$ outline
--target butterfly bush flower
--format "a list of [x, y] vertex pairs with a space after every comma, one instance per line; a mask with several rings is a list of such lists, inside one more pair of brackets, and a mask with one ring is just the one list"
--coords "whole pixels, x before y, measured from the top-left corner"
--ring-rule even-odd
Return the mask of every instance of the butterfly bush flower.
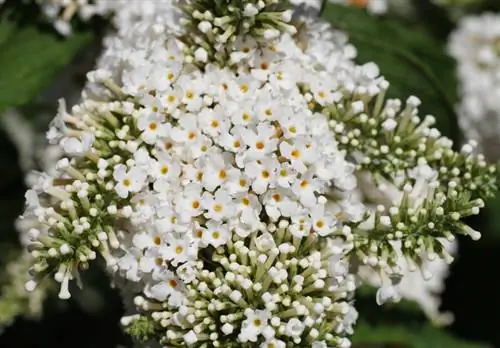
[[[496, 185], [494, 171], [468, 144], [461, 152], [452, 151], [450, 142], [432, 127], [433, 117], [422, 120], [417, 116], [418, 98], [410, 97], [404, 107], [399, 100], [385, 100], [388, 84], [374, 64], [354, 65], [355, 48], [346, 43], [346, 37], [318, 20], [294, 15], [284, 2], [274, 1], [222, 1], [182, 1], [183, 16], [175, 27], [155, 21], [141, 21], [109, 38], [98, 68], [90, 73], [81, 103], [68, 110], [63, 103], [47, 134], [50, 142], [60, 147], [65, 153], [52, 173], [41, 173], [26, 195], [25, 217], [38, 220], [27, 247], [33, 257], [32, 278], [25, 286], [30, 292], [50, 277], [60, 284], [59, 298], [70, 298], [69, 284], [100, 255], [125, 297], [134, 299], [135, 313], [124, 317], [121, 322], [135, 338], [168, 346], [218, 347], [347, 347], [357, 315], [352, 298], [357, 284], [356, 266], [364, 265], [391, 279], [391, 287], [382, 286], [378, 298], [398, 297], [396, 286], [406, 273], [399, 261], [403, 258], [413, 267], [423, 267], [426, 261], [439, 257], [451, 260], [440, 240], [454, 238], [452, 232], [481, 236], [459, 220], [477, 213]], [[359, 192], [365, 186], [374, 186], [384, 200], [373, 208], [361, 202]]]
[[[497, 139], [500, 132], [500, 105], [499, 101], [500, 71], [500, 48], [499, 44], [500, 34], [500, 16], [492, 13], [486, 13], [481, 15], [464, 17], [459, 23], [458, 28], [451, 34], [449, 44], [449, 51], [458, 63], [458, 74], [460, 85], [461, 102], [458, 108], [460, 125], [466, 136], [470, 139], [476, 140], [489, 158], [498, 159], [500, 155], [500, 144]], [[489, 28], [485, 32], [484, 28]]]
[[[439, 313], [439, 299], [435, 296], [442, 291], [447, 273], [448, 265], [452, 260], [451, 256], [455, 253], [457, 243], [452, 236], [451, 241], [441, 238], [440, 240], [446, 251], [444, 259], [432, 257], [428, 261], [424, 256], [421, 266], [417, 268], [412, 264], [407, 263], [407, 257], [401, 254], [401, 243], [391, 243], [398, 255], [396, 263], [405, 277], [398, 274], [391, 279], [388, 275], [370, 266], [362, 266], [359, 270], [358, 276], [365, 282], [374, 286], [392, 285], [395, 280], [394, 296], [385, 299], [379, 303], [402, 298], [418, 302], [423, 310], [431, 320], [438, 324], [449, 324], [452, 318], [449, 313]], [[323, 40], [309, 40], [309, 52], [313, 54], [327, 66], [338, 67], [341, 61], [338, 57], [354, 58], [356, 52], [355, 48], [347, 44], [345, 35], [340, 32], [331, 30], [328, 25], [315, 22], [313, 25], [309, 20], [308, 26], [311, 30], [311, 34]], [[356, 194], [359, 201], [368, 202], [367, 208], [373, 211], [377, 209], [377, 205], [382, 205], [384, 209], [389, 210], [395, 198], [401, 194], [400, 190], [396, 189], [383, 180], [374, 180], [368, 177], [366, 172], [360, 171], [358, 175], [358, 188]], [[391, 131], [399, 124], [394, 120], [390, 119], [383, 121], [383, 125]], [[372, 77], [377, 74], [376, 66], [369, 64], [363, 68], [371, 70]], [[465, 154], [472, 150], [469, 145], [464, 148]], [[486, 164], [479, 157], [482, 166]], [[337, 47], [344, 47], [343, 54], [341, 50]], [[414, 102], [418, 103], [418, 99], [412, 98]], [[426, 195], [425, 190], [420, 193]], [[347, 64], [344, 58], [343, 65]], [[436, 134], [437, 130], [431, 130]], [[329, 58], [330, 64], [326, 63]]]
[[[124, 28], [131, 25], [132, 22], [141, 19], [151, 19], [155, 17], [159, 20], [168, 22], [171, 18], [167, 17], [175, 11], [172, 7], [173, 0], [35, 0], [35, 3], [39, 5], [44, 16], [53, 24], [55, 29], [61, 34], [65, 36], [70, 35], [72, 31], [72, 22], [77, 16], [79, 20], [87, 21], [96, 16], [107, 17], [112, 15], [114, 25], [118, 28]], [[160, 18], [155, 15], [161, 11], [166, 17]]]
[[[41, 106], [37, 113], [37, 117], [30, 121], [26, 120], [25, 110], [21, 108], [14, 108], [6, 110], [2, 116], [0, 122], [6, 134], [17, 148], [20, 168], [25, 175], [25, 185], [29, 187], [37, 182], [37, 174], [34, 170], [43, 171], [50, 174], [56, 172], [55, 163], [64, 154], [62, 149], [57, 145], [46, 146], [45, 132], [48, 124], [53, 118], [53, 107], [62, 95], [66, 98], [66, 102], [72, 104], [79, 100], [82, 86], [77, 77], [86, 72], [94, 65], [94, 58], [97, 53], [95, 48], [91, 47], [85, 53], [69, 64], [49, 87], [36, 97], [36, 104]], [[53, 282], [46, 282], [31, 293], [24, 291], [24, 284], [31, 278], [27, 271], [32, 265], [29, 250], [8, 246], [9, 252], [5, 259], [8, 263], [1, 275], [2, 288], [0, 292], [0, 328], [8, 326], [19, 316], [23, 316], [29, 319], [38, 319], [42, 316], [43, 303], [46, 298], [55, 288]], [[24, 248], [31, 242], [32, 228], [37, 228], [39, 223], [37, 218], [18, 218], [14, 225], [19, 234], [21, 244]]]

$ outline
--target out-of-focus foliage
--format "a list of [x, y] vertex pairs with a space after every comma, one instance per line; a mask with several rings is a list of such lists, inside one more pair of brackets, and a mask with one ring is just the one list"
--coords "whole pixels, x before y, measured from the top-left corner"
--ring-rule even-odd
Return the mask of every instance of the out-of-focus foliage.
[[35, 9], [28, 5], [13, 9], [12, 1], [5, 4], [0, 11], [0, 112], [8, 107], [24, 105], [37, 96], [74, 57], [92, 41], [94, 34], [90, 31], [77, 31], [69, 39], [64, 39], [55, 34], [51, 28], [41, 24]]
[[353, 348], [448, 348], [486, 348], [491, 346], [481, 344], [471, 343], [455, 339], [441, 330], [428, 325], [420, 326], [407, 326], [402, 323], [398, 325], [374, 326], [370, 325], [365, 322], [359, 322], [353, 340]]

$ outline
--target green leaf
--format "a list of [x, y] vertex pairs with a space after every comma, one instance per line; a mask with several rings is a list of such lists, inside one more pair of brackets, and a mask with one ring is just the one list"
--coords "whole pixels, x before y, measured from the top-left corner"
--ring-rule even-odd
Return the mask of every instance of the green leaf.
[[500, 192], [496, 192], [498, 193], [493, 198], [486, 201], [485, 206], [478, 217], [471, 220], [470, 224], [474, 228], [481, 232], [483, 236], [479, 242], [485, 244], [494, 243], [498, 244], [500, 241]]
[[76, 32], [67, 38], [60, 37], [51, 29], [39, 27], [36, 14], [19, 16], [9, 8], [0, 11], [0, 112], [9, 107], [19, 106], [31, 101], [36, 96], [54, 79], [58, 72], [72, 60], [78, 52], [89, 44], [94, 36], [91, 32]]
[[451, 336], [442, 330], [429, 325], [425, 326], [414, 326], [412, 327], [400, 325], [380, 326], [372, 326], [364, 322], [359, 322], [356, 326], [354, 335], [352, 338], [353, 348], [442, 348], [446, 347], [461, 348], [482, 348], [489, 347], [488, 345], [464, 341]]
[[356, 48], [358, 52], [358, 63], [374, 62], [379, 66], [381, 73], [391, 84], [388, 96], [405, 100], [412, 94], [423, 100], [420, 110], [421, 117], [430, 114], [437, 118], [437, 127], [447, 136], [456, 141], [460, 140], [454, 107], [457, 100], [455, 73], [455, 62], [446, 54], [442, 44], [434, 40], [432, 36], [422, 28], [391, 18], [381, 18], [372, 16], [359, 9], [340, 5], [328, 4], [323, 13], [323, 17], [332, 23], [334, 27], [345, 31], [349, 36], [349, 40]]

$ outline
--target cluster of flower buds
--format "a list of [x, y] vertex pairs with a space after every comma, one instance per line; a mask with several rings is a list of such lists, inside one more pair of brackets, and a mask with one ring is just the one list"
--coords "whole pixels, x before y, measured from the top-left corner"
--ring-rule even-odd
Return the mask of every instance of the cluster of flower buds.
[[352, 333], [352, 326], [357, 315], [350, 302], [355, 286], [354, 275], [347, 274], [349, 266], [345, 259], [344, 240], [333, 237], [318, 239], [313, 235], [303, 238], [298, 237], [286, 219], [266, 226], [264, 230], [246, 237], [233, 235], [226, 246], [214, 249], [211, 255], [207, 255], [208, 264], [198, 260], [189, 274], [180, 275], [182, 283], [173, 278], [165, 286], [171, 294], [168, 301], [161, 303], [139, 296], [135, 298], [135, 303], [144, 315], [133, 315], [122, 320], [133, 336], [149, 336], [156, 331], [162, 333], [160, 343], [170, 346], [187, 344], [203, 347], [240, 347], [242, 343], [259, 343], [261, 347], [286, 347], [291, 342], [296, 345], [338, 347], [349, 347], [349, 340], [343, 336], [347, 333]]
[[[286, 227], [295, 238], [282, 247], [284, 254], [298, 252], [302, 238], [319, 247], [334, 237], [349, 244], [353, 237], [344, 223], [360, 221], [363, 215], [363, 206], [351, 201], [346, 193], [355, 188], [354, 166], [345, 161], [343, 153], [339, 151], [325, 116], [312, 110], [308, 99], [299, 87], [299, 83], [318, 83], [322, 78], [309, 64], [309, 57], [298, 49], [293, 38], [288, 34], [264, 44], [246, 35], [238, 46], [240, 56], [239, 72], [207, 64], [202, 71], [184, 58], [185, 46], [178, 38], [159, 35], [162, 28], [137, 25], [137, 30], [145, 30], [143, 38], [149, 33], [153, 47], [137, 48], [132, 55], [117, 53], [113, 44], [100, 63], [113, 65], [91, 73], [87, 97], [68, 114], [62, 101], [59, 113], [47, 135], [50, 141], [63, 149], [65, 156], [58, 163], [56, 176], [42, 175], [27, 195], [28, 207], [25, 217], [35, 216], [44, 228], [32, 229], [29, 247], [36, 261], [32, 268], [35, 278], [26, 285], [31, 291], [42, 276], [50, 275], [61, 284], [60, 298], [69, 298], [68, 282], [101, 253], [110, 270], [131, 281], [143, 284], [143, 293], [149, 300], [171, 304], [172, 308], [194, 300], [187, 287], [195, 275], [204, 274], [211, 261], [200, 257], [214, 248], [226, 250], [240, 238], [256, 238], [275, 222]], [[330, 342], [344, 338], [343, 309], [336, 317], [332, 312], [312, 334], [312, 338], [326, 330], [322, 325], [336, 328], [339, 334], [319, 337]], [[340, 274], [331, 279], [325, 274], [316, 284], [303, 283], [308, 292], [316, 286], [341, 281]], [[325, 291], [339, 291], [339, 299], [347, 296], [346, 289], [355, 290], [351, 283], [347, 288], [331, 284]], [[266, 266], [282, 275], [286, 270], [281, 256], [280, 261]], [[323, 193], [336, 192], [343, 197], [328, 205]], [[332, 255], [323, 247], [315, 254], [328, 261]], [[117, 74], [115, 58], [126, 68]], [[306, 261], [312, 257], [309, 253], [296, 254]], [[343, 265], [343, 255], [330, 261]], [[89, 97], [103, 90], [100, 100]], [[262, 286], [269, 290], [269, 280], [263, 279]], [[268, 334], [258, 342], [274, 339]], [[265, 269], [259, 268], [259, 279]]]
[[185, 25], [188, 33], [185, 37], [188, 54], [186, 58], [191, 58], [202, 65], [209, 61], [222, 66], [237, 64], [246, 53], [241, 51], [241, 38], [249, 37], [258, 42], [265, 43], [279, 38], [283, 31], [292, 34], [296, 34], [296, 27], [290, 23], [292, 18], [292, 10], [288, 9], [287, 1], [271, 0], [253, 0], [249, 1], [227, 0], [211, 1], [213, 0], [200, 1], [186, 0], [182, 7], [186, 15], [181, 22]]

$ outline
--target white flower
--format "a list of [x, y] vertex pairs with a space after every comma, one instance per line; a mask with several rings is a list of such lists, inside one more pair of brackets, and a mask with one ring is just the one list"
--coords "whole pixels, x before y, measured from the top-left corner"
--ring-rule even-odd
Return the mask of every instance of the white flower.
[[285, 348], [286, 346], [285, 342], [272, 338], [274, 339], [267, 340], [260, 345], [259, 348]]
[[201, 185], [195, 183], [191, 183], [186, 186], [184, 192], [178, 198], [178, 203], [176, 206], [176, 211], [182, 221], [190, 221], [194, 217], [199, 216], [203, 213], [202, 200], [202, 189]]
[[260, 223], [260, 219], [259, 216], [262, 210], [262, 206], [257, 196], [253, 194], [242, 194], [237, 196], [235, 200], [237, 204], [236, 208], [240, 215], [241, 222], [246, 225], [249, 230], [248, 232], [252, 231], [256, 229]]
[[230, 122], [229, 124], [224, 117], [225, 113], [220, 106], [216, 106], [216, 107], [212, 109], [208, 108], [204, 108], [200, 113], [200, 126], [204, 133], [210, 136], [217, 138], [219, 134], [223, 134], [229, 131]]
[[218, 187], [224, 184], [228, 179], [228, 172], [231, 172], [231, 167], [228, 160], [232, 156], [227, 153], [224, 154], [214, 151], [211, 153], [207, 153], [203, 160], [204, 163], [200, 163], [203, 168], [203, 175], [201, 180], [204, 188], [205, 189], [210, 192], [212, 192]]
[[300, 139], [296, 141], [294, 148], [287, 142], [282, 142], [280, 145], [280, 150], [283, 155], [290, 160], [292, 166], [296, 171], [300, 173], [304, 173], [307, 169], [307, 164], [314, 162], [314, 157], [312, 149], [308, 149], [306, 146], [307, 144], [305, 139]]
[[196, 244], [192, 241], [186, 238], [169, 236], [167, 239], [168, 246], [164, 255], [165, 259], [169, 260], [172, 265], [176, 266], [180, 263], [182, 264], [186, 262], [191, 259], [195, 259], [195, 257], [197, 250]]
[[282, 216], [291, 217], [299, 208], [299, 204], [287, 196], [287, 192], [284, 190], [269, 190], [263, 198], [263, 204], [265, 205], [266, 213], [268, 214], [272, 221], [276, 221]]
[[179, 177], [181, 170], [180, 165], [177, 160], [173, 158], [168, 152], [164, 151], [158, 151], [156, 156], [156, 160], [152, 159], [152, 175], [157, 179], [154, 185], [154, 189], [159, 192], [164, 192], [168, 189], [169, 185], [169, 181]]
[[279, 164], [277, 160], [273, 158], [266, 158], [265, 160], [259, 161], [251, 162], [247, 164], [245, 169], [245, 173], [249, 178], [253, 180], [252, 185], [252, 189], [255, 193], [260, 194], [265, 192], [269, 186], [273, 187], [276, 179]]
[[205, 192], [202, 198], [202, 205], [204, 209], [206, 209], [205, 217], [212, 220], [217, 221], [226, 220], [234, 215], [235, 208], [232, 202], [233, 201], [232, 197], [228, 193], [228, 192], [222, 189], [216, 191], [215, 195], [210, 194], [212, 193]]
[[248, 161], [262, 160], [266, 158], [270, 153], [275, 151], [278, 140], [275, 136], [276, 134], [276, 129], [270, 123], [264, 122], [257, 126], [256, 132], [250, 129], [246, 129], [245, 131], [242, 131], [241, 136], [248, 148], [244, 155], [245, 160]]
[[138, 120], [137, 124], [138, 128], [142, 131], [141, 137], [146, 143], [150, 144], [154, 144], [158, 138], [165, 137], [168, 133], [169, 128], [168, 125], [161, 122], [163, 118], [161, 115], [153, 112], [149, 112], [141, 115]]
[[128, 169], [124, 164], [120, 164], [115, 166], [113, 173], [113, 176], [116, 181], [115, 189], [117, 193], [120, 197], [125, 198], [132, 192], [137, 192], [143, 187], [145, 180], [145, 174], [140, 168], [135, 167]]
[[205, 225], [207, 225], [206, 230], [203, 234], [203, 242], [207, 245], [211, 245], [214, 247], [218, 247], [226, 243], [229, 237], [229, 233], [228, 228], [226, 225], [218, 223], [214, 221], [210, 221]]
[[180, 280], [171, 272], [167, 272], [164, 273], [162, 281], [151, 286], [145, 288], [145, 294], [159, 301], [164, 301], [173, 294], [177, 294], [179, 292], [181, 284]]
[[318, 205], [312, 208], [310, 215], [312, 219], [312, 229], [321, 236], [325, 236], [331, 233], [334, 229], [333, 225], [335, 221], [330, 215], [326, 213], [325, 206], [323, 205]]
[[245, 310], [245, 315], [246, 319], [242, 323], [242, 329], [239, 338], [242, 342], [256, 342], [259, 335], [266, 329], [270, 315], [269, 311], [263, 310], [255, 310], [248, 308], [250, 309]]
[[298, 197], [300, 201], [304, 206], [309, 208], [315, 205], [317, 201], [316, 195], [315, 194], [318, 190], [320, 186], [320, 182], [315, 178], [311, 171], [303, 175], [300, 179], [297, 178], [292, 185], [292, 190]]
[[142, 280], [142, 274], [140, 270], [140, 262], [143, 254], [142, 250], [135, 248], [129, 248], [126, 250], [124, 250], [124, 254], [118, 260], [117, 264], [119, 272], [124, 275], [126, 279], [136, 282]]

